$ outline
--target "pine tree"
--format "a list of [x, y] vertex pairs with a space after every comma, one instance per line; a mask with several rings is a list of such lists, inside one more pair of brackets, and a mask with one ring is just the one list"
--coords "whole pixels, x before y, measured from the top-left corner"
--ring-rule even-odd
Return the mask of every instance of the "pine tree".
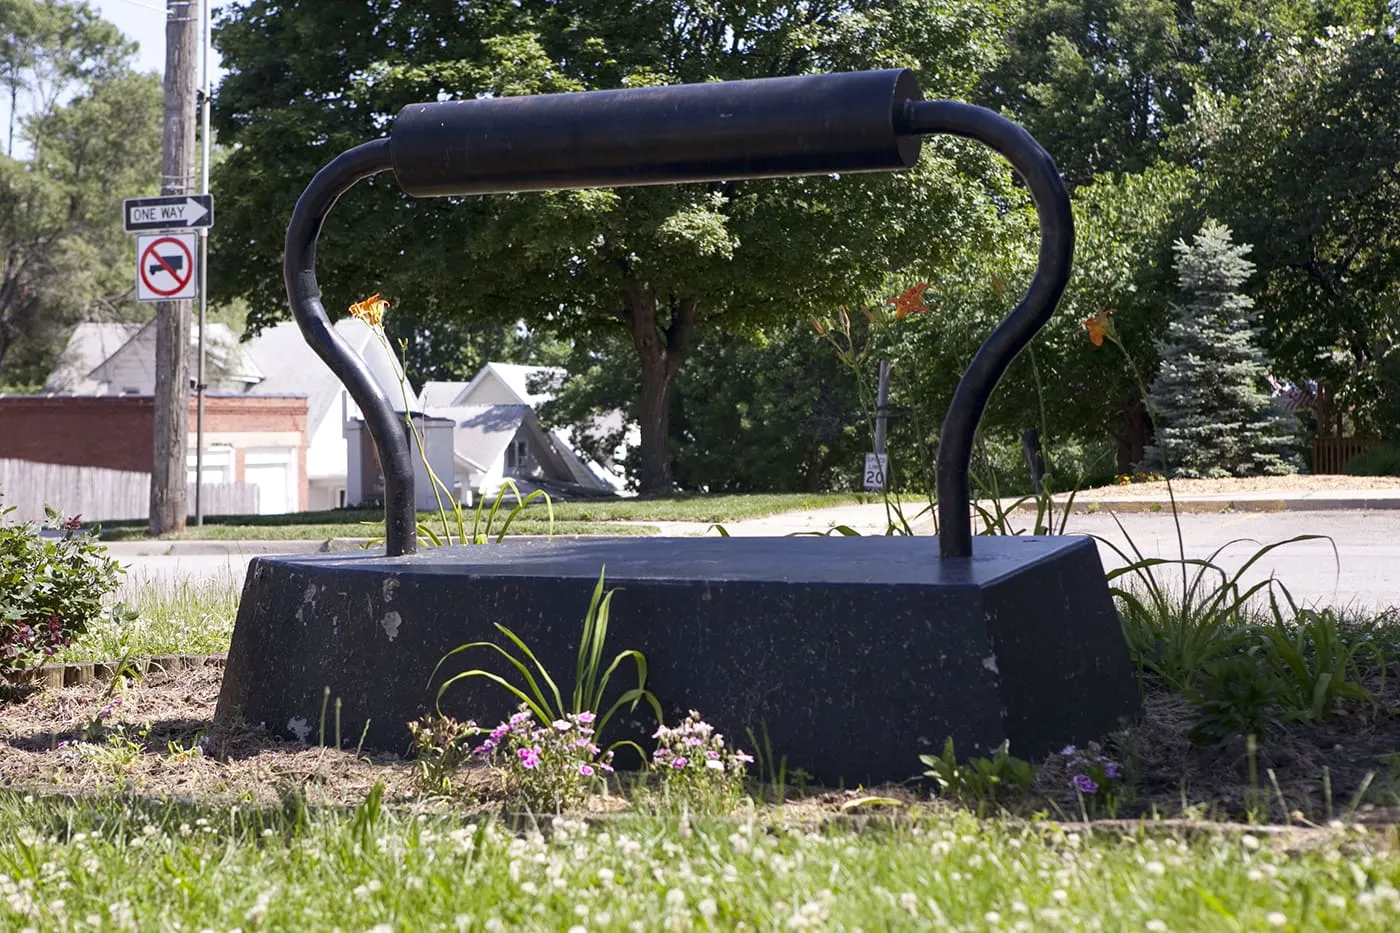
[[1228, 227], [1208, 220], [1189, 244], [1180, 240], [1175, 244], [1181, 301], [1172, 305], [1173, 318], [1159, 347], [1162, 364], [1147, 401], [1156, 429], [1156, 447], [1147, 449], [1145, 465], [1153, 469], [1167, 468], [1175, 475], [1194, 477], [1274, 475], [1298, 472], [1297, 439], [1291, 416], [1272, 402], [1265, 388], [1269, 362], [1259, 347], [1253, 301], [1238, 290], [1255, 268], [1246, 257], [1251, 247], [1233, 244]]

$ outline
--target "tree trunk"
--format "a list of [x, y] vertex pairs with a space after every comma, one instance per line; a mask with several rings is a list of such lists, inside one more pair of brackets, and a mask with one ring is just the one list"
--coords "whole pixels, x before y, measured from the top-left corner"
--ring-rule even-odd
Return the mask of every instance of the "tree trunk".
[[648, 494], [665, 494], [675, 490], [669, 450], [670, 392], [673, 380], [689, 353], [691, 336], [695, 324], [698, 301], [692, 298], [670, 299], [669, 322], [664, 326], [659, 318], [656, 291], [641, 282], [629, 279], [625, 288], [625, 317], [641, 367], [641, 394], [639, 415], [641, 440], [640, 453], [639, 493]]
[[[1139, 394], [1134, 390], [1123, 410], [1124, 428], [1115, 434], [1117, 440], [1116, 463], [1116, 472], [1123, 474], [1132, 473], [1137, 465], [1142, 463], [1145, 453], [1145, 449], [1151, 436], [1152, 427], [1151, 420]], [[1152, 464], [1149, 468], [1156, 468], [1160, 464]]]

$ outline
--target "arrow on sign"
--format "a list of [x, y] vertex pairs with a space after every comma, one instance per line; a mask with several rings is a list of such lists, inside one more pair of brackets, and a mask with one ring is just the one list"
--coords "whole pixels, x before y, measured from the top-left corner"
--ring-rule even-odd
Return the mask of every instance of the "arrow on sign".
[[127, 231], [188, 229], [210, 227], [213, 222], [213, 200], [211, 195], [194, 195], [128, 199], [124, 203], [124, 226]]

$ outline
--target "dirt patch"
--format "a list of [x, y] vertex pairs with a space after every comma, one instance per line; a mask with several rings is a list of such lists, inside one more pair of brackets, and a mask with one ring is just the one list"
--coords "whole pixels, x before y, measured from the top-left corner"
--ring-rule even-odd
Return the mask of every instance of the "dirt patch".
[[[1325, 722], [1276, 724], [1252, 747], [1242, 736], [1219, 745], [1197, 746], [1187, 737], [1197, 718], [1192, 704], [1177, 694], [1154, 690], [1145, 695], [1143, 717], [1132, 730], [1111, 738], [1107, 753], [1123, 761], [1134, 778], [1132, 792], [1123, 799], [1116, 815], [1136, 818], [1186, 816], [1205, 819], [1254, 820], [1279, 823], [1325, 824], [1337, 819], [1386, 825], [1400, 822], [1400, 694], [1393, 677], [1372, 679], [1367, 685], [1375, 697], [1374, 703], [1344, 702]], [[1070, 816], [1081, 814], [1079, 798], [1069, 787], [1063, 760], [1051, 759], [1037, 773], [1035, 791]]]
[[[459, 782], [466, 799], [430, 801], [416, 791], [412, 763], [395, 756], [302, 745], [254, 728], [214, 728], [212, 720], [223, 670], [212, 667], [154, 672], [122, 689], [118, 705], [108, 683], [98, 681], [55, 689], [27, 688], [0, 693], [0, 786], [37, 792], [83, 794], [119, 792], [152, 799], [271, 806], [294, 794], [314, 806], [352, 806], [361, 802], [376, 782], [384, 783], [386, 802], [417, 807], [499, 811], [510, 807], [485, 766], [470, 767]], [[1378, 699], [1374, 704], [1349, 703], [1322, 726], [1281, 725], [1260, 741], [1251, 773], [1250, 753], [1243, 739], [1213, 747], [1194, 747], [1186, 737], [1194, 718], [1190, 704], [1172, 693], [1149, 693], [1139, 726], [1106, 742], [1106, 752], [1124, 762], [1134, 778], [1133, 794], [1124, 796], [1115, 812], [1089, 812], [1109, 830], [1114, 819], [1167, 818], [1195, 823], [1246, 818], [1298, 826], [1323, 825], [1333, 819], [1380, 825], [1400, 822], [1400, 688], [1394, 677], [1369, 684]], [[879, 820], [919, 806], [947, 807], [912, 785], [842, 791], [790, 787], [780, 816], [787, 821]], [[1069, 822], [1085, 816], [1078, 797], [1068, 789], [1063, 761], [1053, 757], [1039, 769], [1032, 799], [1010, 803], [1013, 812], [1028, 814], [1045, 809]], [[595, 799], [591, 809], [605, 813], [627, 806], [617, 795]], [[89, 728], [106, 707], [112, 712], [97, 728]]]
[[[1313, 493], [1400, 491], [1400, 477], [1298, 474], [1286, 476], [1208, 479], [1177, 479], [1172, 481], [1171, 488], [1176, 497], [1277, 494], [1281, 497]], [[1167, 499], [1168, 491], [1166, 482], [1135, 482], [1127, 485], [1112, 485], [1082, 490], [1077, 494], [1077, 499], [1122, 498]]]
[[[98, 681], [56, 689], [25, 688], [0, 698], [0, 783], [12, 787], [81, 793], [122, 791], [150, 797], [264, 805], [275, 803], [291, 790], [301, 793], [313, 804], [352, 804], [361, 801], [377, 780], [386, 783], [386, 798], [411, 799], [413, 793], [410, 765], [393, 757], [299, 745], [255, 729], [213, 729], [212, 721], [222, 675], [221, 668], [202, 667], [194, 670], [155, 671], [112, 696], [109, 683]], [[92, 728], [100, 713], [110, 707], [109, 717]]]

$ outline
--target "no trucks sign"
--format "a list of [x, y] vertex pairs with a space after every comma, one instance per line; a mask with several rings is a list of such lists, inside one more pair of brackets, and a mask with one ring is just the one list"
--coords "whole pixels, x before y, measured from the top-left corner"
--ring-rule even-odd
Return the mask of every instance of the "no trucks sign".
[[137, 236], [137, 298], [142, 301], [168, 301], [192, 299], [196, 294], [195, 258], [198, 233], [165, 233]]

